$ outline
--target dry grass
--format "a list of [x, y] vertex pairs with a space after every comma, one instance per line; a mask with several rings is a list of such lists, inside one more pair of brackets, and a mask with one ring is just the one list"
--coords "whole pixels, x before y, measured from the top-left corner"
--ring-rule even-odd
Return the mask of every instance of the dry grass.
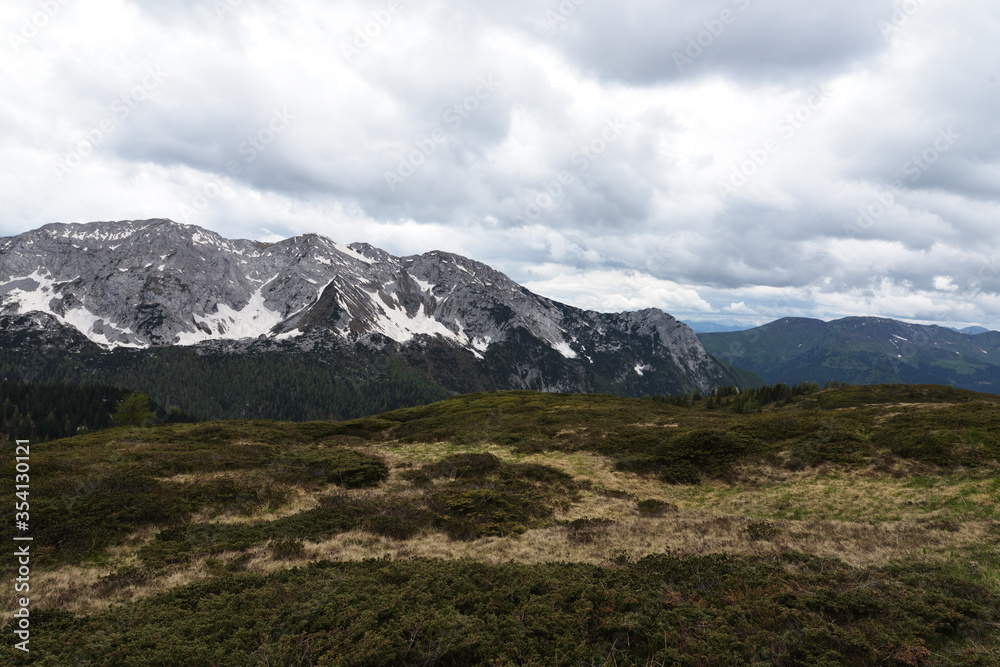
[[[139, 566], [137, 551], [156, 536], [152, 529], [133, 535], [99, 565], [68, 566], [32, 573], [33, 606], [89, 613], [217, 575], [229, 569], [265, 573], [320, 560], [351, 561], [376, 557], [404, 558], [470, 559], [490, 563], [510, 562], [533, 563], [562, 561], [607, 565], [667, 551], [681, 555], [729, 554], [766, 555], [792, 551], [837, 558], [856, 567], [877, 566], [900, 560], [948, 561], [984, 545], [1000, 543], [996, 511], [1000, 483], [996, 475], [956, 475], [927, 478], [888, 473], [874, 468], [847, 471], [826, 467], [794, 472], [759, 462], [742, 466], [730, 482], [714, 481], [697, 486], [670, 486], [650, 477], [614, 471], [610, 460], [588, 452], [547, 452], [524, 454], [497, 445], [459, 446], [446, 443], [386, 444], [358, 448], [383, 458], [391, 468], [390, 478], [378, 489], [347, 492], [367, 494], [407, 494], [416, 492], [400, 475], [403, 471], [460, 452], [488, 452], [507, 462], [544, 464], [562, 470], [585, 483], [579, 502], [555, 517], [557, 525], [529, 531], [519, 536], [485, 538], [467, 542], [453, 541], [438, 532], [425, 532], [408, 541], [397, 541], [355, 530], [318, 543], [305, 543], [302, 558], [275, 559], [271, 544], [258, 545], [244, 553], [222, 554], [173, 567], [150, 578], [116, 588], [101, 578]], [[298, 489], [289, 503], [266, 515], [214, 517], [217, 522], [255, 522], [285, 516], [316, 507], [319, 493]], [[635, 500], [662, 500], [676, 508], [660, 518], [640, 517]], [[607, 520], [580, 535], [564, 524], [582, 518]], [[194, 482], [231, 473], [178, 476], [171, 481]], [[986, 573], [1000, 591], [1000, 570]], [[13, 609], [13, 598], [8, 595], [2, 606]]]
[[997, 500], [1000, 483], [995, 475], [987, 473], [929, 477], [903, 477], [881, 473], [873, 468], [850, 471], [821, 467], [799, 472], [774, 469], [757, 474], [758, 483], [729, 484], [719, 481], [708, 482], [695, 487], [676, 488], [674, 498], [665, 498], [681, 505], [711, 508], [713, 512], [749, 517], [795, 519], [829, 519], [862, 522], [951, 520], [956, 521], [985, 521], [999, 518]]
[[167, 477], [159, 478], [160, 481], [186, 484], [207, 483], [223, 479], [240, 480], [246, 477], [246, 473], [241, 470], [226, 470], [222, 471], [218, 471], [191, 473], [182, 473]]
[[[322, 560], [351, 561], [375, 558], [471, 559], [487, 563], [516, 562], [520, 563], [577, 562], [604, 566], [657, 553], [671, 552], [682, 556], [721, 553], [744, 555], [772, 555], [790, 550], [839, 559], [853, 566], [869, 567], [912, 558], [942, 563], [971, 548], [996, 540], [988, 523], [963, 524], [953, 531], [946, 527], [908, 522], [874, 524], [816, 520], [773, 522], [774, 537], [755, 540], [745, 518], [696, 512], [678, 512], [663, 518], [639, 518], [630, 503], [597, 497], [595, 504], [588, 504], [589, 516], [612, 519], [614, 523], [594, 530], [586, 542], [575, 540], [566, 525], [537, 529], [515, 537], [489, 537], [468, 542], [452, 541], [441, 533], [427, 532], [403, 543], [360, 531], [350, 531], [319, 543], [305, 543], [304, 558], [274, 559], [269, 545], [258, 546], [245, 553], [235, 552], [199, 559], [145, 582], [95, 596], [101, 577], [138, 563], [133, 553], [122, 553], [102, 567], [69, 566], [34, 577], [40, 592], [32, 602], [37, 609], [60, 608], [82, 614], [105, 610], [111, 605], [149, 596], [214, 576], [225, 570], [225, 565], [242, 559], [239, 570], [261, 574]], [[1000, 571], [989, 574], [1000, 590]]]
[[629, 425], [630, 427], [649, 428], [679, 428], [679, 423], [636, 423]]
[[[738, 517], [677, 515], [659, 519], [628, 519], [594, 531], [592, 541], [583, 543], [570, 539], [570, 530], [564, 526], [533, 530], [516, 537], [486, 538], [469, 542], [452, 542], [443, 534], [427, 533], [406, 542], [397, 542], [358, 531], [342, 534], [318, 544], [306, 544], [308, 560], [350, 561], [371, 558], [406, 558], [471, 559], [488, 563], [513, 562], [527, 563], [570, 562], [608, 565], [623, 559], [636, 560], [650, 554], [670, 552], [680, 555], [703, 555], [717, 553], [764, 555], [793, 551], [838, 558], [851, 565], [862, 567], [884, 565], [893, 561], [916, 557], [932, 561], [944, 561], [955, 557], [953, 552], [977, 546], [989, 538], [990, 526], [982, 524], [964, 525], [956, 532], [904, 522], [875, 525], [822, 521], [796, 522], [775, 522], [776, 536], [770, 539], [753, 539], [747, 530], [748, 522]], [[288, 567], [288, 562], [272, 561], [266, 571]]]

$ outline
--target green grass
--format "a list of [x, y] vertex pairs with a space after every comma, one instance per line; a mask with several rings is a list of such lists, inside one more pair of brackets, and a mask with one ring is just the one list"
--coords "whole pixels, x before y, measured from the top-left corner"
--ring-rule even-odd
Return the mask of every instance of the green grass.
[[322, 563], [265, 576], [229, 574], [106, 613], [81, 618], [55, 611], [36, 614], [31, 659], [13, 656], [5, 664], [68, 665], [217, 665], [320, 664], [353, 665], [437, 664], [636, 665], [915, 665], [937, 663], [992, 665], [1000, 655], [992, 628], [997, 619], [998, 594], [947, 567], [852, 569], [834, 561], [789, 552], [769, 561], [723, 556], [680, 558], [666, 554], [611, 568], [570, 564], [504, 565], [416, 560], [391, 562]]

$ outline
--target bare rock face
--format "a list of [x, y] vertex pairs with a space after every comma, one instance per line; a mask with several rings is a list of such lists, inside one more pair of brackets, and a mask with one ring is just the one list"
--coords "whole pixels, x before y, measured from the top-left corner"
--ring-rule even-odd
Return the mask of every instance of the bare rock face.
[[434, 343], [466, 351], [482, 362], [496, 366], [501, 349], [509, 360], [509, 386], [572, 391], [594, 391], [594, 372], [617, 383], [659, 374], [675, 378], [677, 387], [707, 389], [732, 382], [729, 371], [707, 353], [688, 327], [658, 309], [611, 314], [579, 310], [534, 294], [484, 264], [441, 251], [399, 258], [366, 244], [343, 245], [312, 233], [269, 245], [247, 240], [229, 240], [203, 228], [159, 220], [47, 225], [15, 237], [0, 239], [0, 318], [8, 330], [46, 329], [78, 332], [101, 347], [153, 347], [255, 339], [312, 345], [318, 331], [353, 344], [373, 345], [386, 338], [400, 349]]

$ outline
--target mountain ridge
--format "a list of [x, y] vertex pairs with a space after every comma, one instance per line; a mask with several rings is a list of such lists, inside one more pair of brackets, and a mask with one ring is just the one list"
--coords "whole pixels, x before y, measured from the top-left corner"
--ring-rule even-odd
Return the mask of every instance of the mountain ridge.
[[699, 338], [711, 354], [758, 374], [767, 382], [784, 382], [788, 383], [838, 381], [854, 384], [905, 383], [932, 383], [994, 393], [1000, 392], [1000, 333], [988, 331], [971, 335], [936, 325], [918, 325], [882, 317], [848, 317], [828, 322], [806, 318], [783, 318], [750, 330], [734, 333], [703, 333]]
[[[366, 243], [341, 244], [315, 233], [268, 244], [243, 239], [231, 240], [208, 230], [163, 219], [139, 221], [52, 224], [0, 241], [0, 314], [6, 326], [0, 349], [23, 349], [22, 338], [53, 347], [86, 348], [78, 333], [103, 350], [126, 348], [153, 350], [181, 345], [238, 353], [251, 350], [304, 351], [325, 347], [333, 356], [349, 357], [351, 349], [381, 350], [429, 371], [449, 391], [532, 388], [548, 391], [610, 391], [616, 393], [677, 393], [759, 381], [710, 356], [687, 325], [657, 309], [607, 314], [575, 308], [533, 293], [485, 264], [442, 250], [399, 258]], [[479, 378], [469, 386], [453, 369], [462, 367]]]

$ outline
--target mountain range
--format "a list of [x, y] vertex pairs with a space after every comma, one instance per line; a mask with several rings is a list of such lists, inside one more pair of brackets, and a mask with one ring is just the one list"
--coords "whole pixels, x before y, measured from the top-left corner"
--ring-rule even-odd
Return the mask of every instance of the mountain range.
[[932, 383], [1000, 394], [1000, 333], [986, 330], [979, 333], [963, 333], [946, 327], [913, 324], [885, 318], [869, 317], [850, 317], [829, 322], [804, 318], [784, 318], [756, 328], [734, 333], [702, 333], [699, 338], [710, 353], [757, 374], [767, 383], [789, 383], [837, 381], [853, 384], [903, 383]]
[[983, 333], [987, 333], [991, 331], [991, 330], [985, 327], [979, 326], [971, 326], [960, 329], [954, 329], [957, 331], [964, 334], [971, 335], [975, 335]]
[[742, 324], [734, 320], [714, 321], [707, 321], [685, 320], [685, 323], [697, 334], [705, 333], [728, 332], [742, 331], [752, 328], [753, 325]]
[[[313, 233], [274, 243], [227, 239], [200, 227], [156, 220], [51, 225], [0, 240], [0, 370], [11, 380], [38, 381], [51, 374], [72, 382], [90, 374], [120, 386], [125, 376], [148, 374], [168, 364], [149, 366], [150, 359], [307, 354], [343, 381], [379, 383], [379, 377], [364, 378], [372, 368], [439, 390], [436, 395], [485, 389], [529, 389], [627, 394], [705, 392], [716, 386], [754, 384], [760, 380], [710, 356], [689, 327], [657, 309], [620, 313], [601, 313], [579, 309], [536, 295], [483, 263], [441, 251], [399, 258], [366, 243], [341, 244]], [[174, 396], [158, 396], [164, 406], [177, 402]], [[236, 416], [267, 416], [263, 409]], [[38, 362], [38, 351], [47, 350], [46, 361]], [[198, 410], [180, 401], [181, 409]], [[141, 374], [135, 364], [148, 364]]]

